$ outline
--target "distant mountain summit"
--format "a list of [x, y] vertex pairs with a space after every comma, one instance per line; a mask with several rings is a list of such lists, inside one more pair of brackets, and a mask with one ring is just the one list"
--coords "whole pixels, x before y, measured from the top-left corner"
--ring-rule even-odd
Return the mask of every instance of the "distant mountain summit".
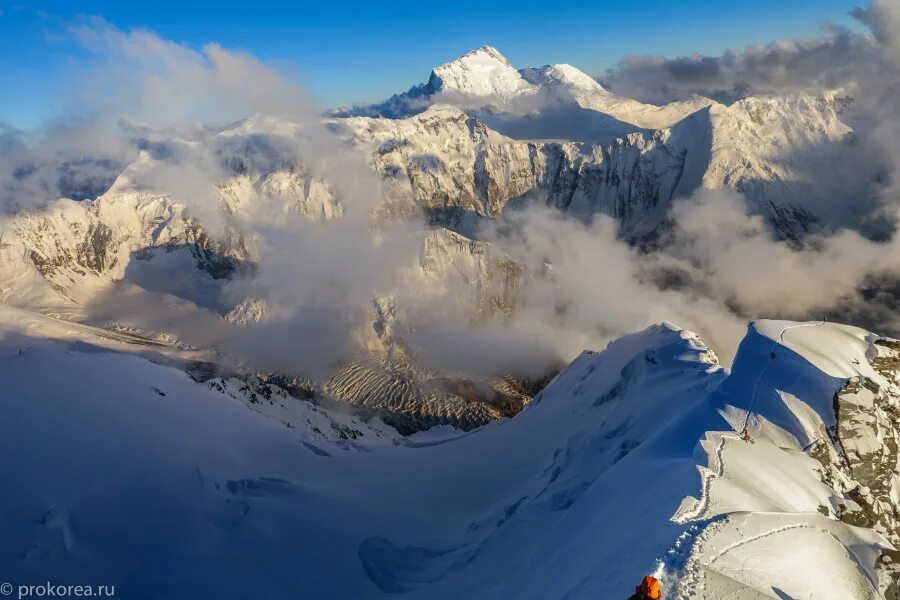
[[474, 97], [489, 96], [507, 99], [519, 94], [535, 89], [509, 61], [492, 46], [485, 45], [454, 60], [437, 67], [432, 71], [428, 84], [431, 93], [456, 93]]
[[444, 103], [460, 105], [472, 109], [485, 109], [491, 112], [511, 112], [515, 114], [535, 113], [547, 108], [570, 104], [586, 109], [597, 110], [630, 125], [643, 128], [656, 128], [669, 126], [691, 113], [714, 102], [701, 97], [660, 107], [616, 96], [587, 74], [568, 64], [551, 64], [536, 68], [517, 68], [493, 46], [485, 45], [433, 69], [426, 83], [414, 86], [404, 93], [398, 94], [383, 102], [332, 111], [330, 115], [336, 117], [361, 116], [377, 116], [396, 118], [415, 115], [430, 105]]
[[727, 105], [699, 96], [659, 106], [620, 96], [571, 64], [554, 64], [518, 69], [494, 47], [486, 45], [433, 69], [427, 82], [380, 103], [334, 112], [336, 126], [373, 154], [373, 166], [387, 175], [387, 184], [433, 214], [434, 222], [471, 236], [474, 222], [483, 216], [499, 217], [505, 206], [530, 201], [543, 202], [585, 219], [598, 212], [618, 220], [624, 237], [632, 239], [656, 235], [665, 224], [671, 201], [701, 188], [735, 190], [747, 196], [750, 213], [761, 215], [779, 238], [797, 240], [820, 227], [856, 226], [852, 200], [873, 196], [868, 186], [876, 176], [874, 169], [851, 181], [839, 178], [827, 165], [851, 160], [853, 131], [843, 116], [853, 99], [839, 90], [752, 97]]

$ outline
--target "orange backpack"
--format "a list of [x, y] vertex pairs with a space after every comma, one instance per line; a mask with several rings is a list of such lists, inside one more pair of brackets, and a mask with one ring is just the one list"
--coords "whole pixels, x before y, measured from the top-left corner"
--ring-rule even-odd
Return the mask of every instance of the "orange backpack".
[[637, 589], [638, 592], [648, 599], [655, 600], [660, 600], [660, 585], [658, 580], [651, 576], [645, 576], [641, 584]]

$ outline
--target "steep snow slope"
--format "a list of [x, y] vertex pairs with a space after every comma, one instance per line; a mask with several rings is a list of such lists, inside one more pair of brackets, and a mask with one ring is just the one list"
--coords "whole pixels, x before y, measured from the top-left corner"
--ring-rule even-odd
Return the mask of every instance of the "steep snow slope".
[[472, 51], [455, 60], [437, 67], [432, 71], [428, 84], [430, 93], [452, 93], [475, 97], [494, 97], [503, 101], [511, 101], [515, 96], [534, 90], [533, 86], [526, 81], [510, 62], [493, 47], [486, 45]]
[[[701, 445], [708, 458], [701, 470], [702, 484], [699, 498], [686, 498], [675, 517], [675, 521], [709, 523], [694, 543], [680, 587], [686, 598], [718, 598], [719, 589], [704, 582], [708, 570], [726, 576], [731, 583], [764, 592], [780, 592], [794, 598], [877, 598], [891, 583], [889, 559], [877, 573], [873, 567], [883, 548], [891, 548], [881, 534], [896, 543], [898, 534], [896, 523], [897, 503], [891, 500], [874, 512], [878, 515], [867, 522], [859, 517], [872, 513], [873, 498], [856, 503], [864, 484], [856, 482], [842, 440], [850, 437], [890, 450], [891, 440], [870, 430], [852, 437], [838, 432], [838, 419], [845, 406], [838, 398], [841, 390], [861, 378], [885, 386], [886, 403], [897, 406], [896, 369], [888, 380], [872, 368], [884, 348], [875, 337], [860, 329], [824, 323], [760, 322], [753, 324], [740, 349], [731, 376], [709, 397], [708, 404], [732, 425], [732, 431], [707, 432]], [[843, 572], [824, 569], [810, 573], [804, 564], [829, 564], [844, 557], [852, 559], [854, 569]], [[878, 474], [878, 486], [896, 486], [898, 460], [894, 451], [890, 468]], [[747, 430], [751, 443], [742, 440], [736, 432]], [[898, 424], [895, 418], [888, 429], [894, 437]], [[786, 545], [793, 550], [787, 558], [782, 553]]]
[[290, 429], [310, 430], [316, 436], [336, 441], [343, 440], [392, 441], [398, 437], [396, 432], [376, 418], [366, 423], [353, 416], [350, 408], [332, 403], [322, 406], [293, 397], [270, 376], [241, 373], [222, 356], [213, 351], [186, 347], [163, 340], [150, 339], [125, 331], [115, 331], [66, 321], [0, 303], [0, 352], [4, 356], [22, 356], [27, 352], [64, 351], [137, 356], [156, 364], [169, 366], [184, 371], [207, 388], [219, 392], [243, 403], [252, 410], [280, 421]]
[[855, 160], [852, 130], [843, 120], [843, 115], [852, 99], [839, 91], [817, 94], [800, 94], [775, 97], [751, 97], [727, 106], [716, 104], [709, 108], [710, 161], [701, 181], [704, 188], [711, 189], [732, 188], [745, 195], [756, 213], [768, 216], [778, 232], [785, 238], [798, 239], [811, 230], [816, 220], [825, 220], [830, 225], [838, 224], [851, 227], [858, 225], [860, 206], [869, 194], [867, 187], [875, 171], [871, 165], [860, 164], [859, 177], [849, 182], [827, 166]]
[[[293, 597], [299, 588], [306, 597], [418, 597], [625, 598], [642, 575], [656, 570], [671, 598], [880, 598], [886, 585], [874, 563], [887, 543], [877, 533], [837, 518], [840, 506], [854, 507], [807, 444], [814, 435], [828, 452], [841, 450], [826, 431], [836, 422], [832, 398], [853, 376], [888, 383], [872, 364], [896, 377], [896, 368], [877, 362], [888, 342], [851, 327], [760, 322], [752, 325], [730, 374], [717, 365], [716, 357], [693, 335], [666, 324], [616, 341], [605, 352], [581, 354], [519, 417], [454, 437], [434, 436], [397, 445], [316, 438], [301, 424], [293, 430], [172, 369], [127, 356], [42, 349], [2, 352], [0, 367], [5, 392], [0, 401], [0, 464], [12, 493], [0, 498], [0, 514], [9, 526], [0, 547], [0, 568], [14, 583], [77, 578], [117, 584], [125, 595], [134, 590], [147, 597], [248, 596]], [[742, 441], [734, 430], [747, 420], [752, 442]], [[856, 448], [878, 443], [860, 429]]]

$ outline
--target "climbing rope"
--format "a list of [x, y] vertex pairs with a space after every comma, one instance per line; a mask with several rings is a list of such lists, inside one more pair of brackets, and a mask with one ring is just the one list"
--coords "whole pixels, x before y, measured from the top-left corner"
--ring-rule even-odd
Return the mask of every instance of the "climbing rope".
[[822, 319], [821, 323], [805, 323], [792, 325], [784, 327], [780, 333], [777, 341], [773, 340], [769, 358], [765, 366], [759, 375], [754, 386], [750, 404], [746, 413], [743, 425], [739, 433], [741, 437], [744, 441], [750, 441], [750, 436], [748, 428], [750, 417], [755, 406], [760, 385], [764, 377], [775, 358], [775, 350], [778, 345], [784, 342], [784, 335], [788, 330], [803, 327], [817, 327], [826, 324], [826, 319]]

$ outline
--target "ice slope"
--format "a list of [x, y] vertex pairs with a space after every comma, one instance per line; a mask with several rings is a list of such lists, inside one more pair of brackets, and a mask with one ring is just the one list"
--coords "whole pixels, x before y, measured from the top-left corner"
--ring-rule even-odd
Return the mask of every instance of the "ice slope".
[[[642, 575], [656, 570], [672, 598], [880, 598], [872, 570], [884, 540], [870, 529], [846, 525], [827, 509], [836, 506], [838, 491], [816, 476], [815, 461], [801, 448], [818, 424], [829, 424], [828, 403], [854, 372], [874, 376], [871, 334], [832, 324], [782, 330], [787, 324], [760, 322], [752, 325], [730, 374], [694, 335], [665, 324], [614, 342], [603, 352], [581, 354], [521, 415], [465, 434], [420, 436], [394, 444], [374, 438], [324, 438], [300, 423], [294, 429], [174, 370], [128, 355], [5, 347], [0, 358], [0, 466], [11, 494], [0, 496], [0, 513], [6, 533], [0, 545], [0, 571], [14, 583], [50, 579], [113, 582], [126, 594], [147, 597], [379, 597], [400, 594], [412, 598], [625, 598]], [[734, 430], [749, 411], [752, 443], [740, 440]]]
[[95, 350], [139, 355], [155, 362], [180, 366], [196, 363], [215, 361], [217, 357], [214, 351], [183, 346], [164, 338], [152, 339], [132, 332], [95, 327], [0, 303], [0, 345], [4, 348], [59, 348], [70, 350], [90, 351]]

